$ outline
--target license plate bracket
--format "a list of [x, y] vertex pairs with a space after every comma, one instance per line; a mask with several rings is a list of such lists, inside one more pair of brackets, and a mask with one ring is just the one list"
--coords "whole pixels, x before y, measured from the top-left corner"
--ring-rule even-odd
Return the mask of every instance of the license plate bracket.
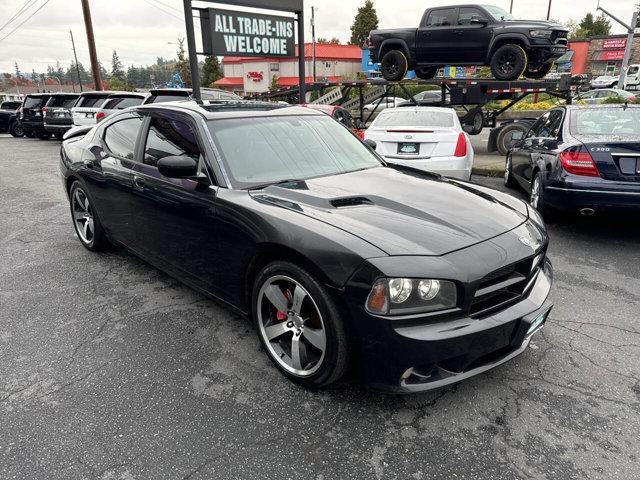
[[419, 153], [419, 144], [415, 142], [399, 142], [397, 149], [397, 153], [401, 155], [411, 155]]

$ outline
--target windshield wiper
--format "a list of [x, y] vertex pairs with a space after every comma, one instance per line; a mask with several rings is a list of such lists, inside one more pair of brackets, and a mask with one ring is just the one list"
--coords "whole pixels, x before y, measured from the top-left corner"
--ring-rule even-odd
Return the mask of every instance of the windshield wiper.
[[285, 179], [283, 180], [277, 181], [263, 184], [255, 185], [248, 188], [247, 190], [259, 190], [272, 186], [280, 185], [290, 183], [298, 183], [306, 181], [303, 179]]

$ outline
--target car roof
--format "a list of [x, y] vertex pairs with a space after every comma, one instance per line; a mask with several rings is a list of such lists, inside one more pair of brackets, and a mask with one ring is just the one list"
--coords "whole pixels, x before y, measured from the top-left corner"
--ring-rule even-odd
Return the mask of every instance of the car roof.
[[108, 96], [108, 98], [127, 97], [140, 98], [144, 98], [148, 95], [147, 94], [139, 92], [116, 92], [118, 93], [113, 93]]
[[80, 96], [80, 93], [64, 92], [54, 92], [49, 95], [54, 96], [63, 96], [76, 97]]
[[80, 96], [96, 96], [98, 95], [107, 97], [111, 95], [118, 94], [125, 94], [134, 93], [136, 92], [118, 91], [105, 90], [103, 91], [87, 91], [80, 93]]
[[401, 106], [394, 108], [390, 109], [386, 109], [381, 112], [380, 115], [385, 114], [387, 115], [394, 112], [411, 110], [414, 111], [418, 110], [421, 111], [437, 111], [451, 113], [456, 113], [453, 109], [449, 107], [428, 106], [418, 105], [408, 105], [406, 106]]
[[27, 97], [33, 97], [37, 98], [47, 96], [47, 97], [53, 95], [50, 93], [31, 93], [24, 96]]
[[298, 106], [284, 106], [276, 103], [253, 101], [231, 101], [219, 100], [205, 101], [201, 104], [191, 100], [160, 103], [153, 103], [139, 106], [134, 108], [141, 110], [153, 110], [162, 109], [187, 111], [198, 114], [208, 120], [232, 118], [237, 118], [279, 116], [295, 115], [302, 116], [324, 116], [325, 114], [316, 110]]
[[570, 110], [585, 110], [592, 109], [615, 108], [620, 108], [624, 109], [629, 108], [640, 108], [640, 105], [635, 104], [615, 103], [601, 103], [603, 104], [580, 105], [576, 105], [574, 104], [561, 106]]

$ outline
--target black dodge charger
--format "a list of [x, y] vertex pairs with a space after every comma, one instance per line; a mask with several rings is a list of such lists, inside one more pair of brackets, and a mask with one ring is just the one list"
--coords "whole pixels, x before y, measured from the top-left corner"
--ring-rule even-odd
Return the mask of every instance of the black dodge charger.
[[524, 202], [498, 192], [405, 167], [389, 166], [341, 124], [315, 110], [295, 107], [280, 108], [256, 103], [208, 103], [178, 102], [137, 107], [110, 117], [86, 133], [68, 139], [62, 144], [60, 166], [77, 236], [88, 250], [98, 250], [109, 243], [121, 245], [153, 265], [253, 320], [264, 349], [273, 362], [288, 378], [308, 387], [322, 387], [339, 380], [350, 366], [375, 388], [400, 392], [420, 391], [457, 382], [510, 360], [525, 350], [534, 332], [544, 324], [552, 306], [547, 299], [552, 281], [552, 267], [546, 256], [548, 239], [542, 218]]
[[506, 156], [505, 185], [512, 187], [520, 186], [530, 194], [530, 204], [545, 216], [550, 217], [559, 212], [589, 215], [602, 211], [617, 210], [640, 211], [640, 105], [574, 105], [560, 106], [547, 112], [536, 121], [522, 138], [518, 139]]

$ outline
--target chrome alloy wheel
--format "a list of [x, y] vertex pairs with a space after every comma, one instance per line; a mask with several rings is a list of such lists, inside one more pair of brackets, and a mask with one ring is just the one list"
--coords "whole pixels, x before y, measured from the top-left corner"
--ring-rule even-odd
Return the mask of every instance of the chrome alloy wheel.
[[271, 355], [282, 368], [295, 375], [306, 377], [315, 373], [321, 366], [325, 356], [327, 340], [323, 319], [317, 305], [307, 290], [296, 280], [284, 275], [277, 275], [269, 278], [264, 282], [257, 296], [257, 316], [260, 333]]
[[540, 194], [540, 187], [541, 189], [540, 181], [538, 176], [536, 176], [533, 181], [531, 189], [530, 202], [530, 204], [533, 208], [538, 209], [538, 205]]
[[93, 241], [95, 232], [93, 212], [88, 198], [85, 192], [81, 188], [77, 188], [73, 193], [72, 202], [72, 207], [73, 217], [77, 234], [85, 244], [89, 244]]

